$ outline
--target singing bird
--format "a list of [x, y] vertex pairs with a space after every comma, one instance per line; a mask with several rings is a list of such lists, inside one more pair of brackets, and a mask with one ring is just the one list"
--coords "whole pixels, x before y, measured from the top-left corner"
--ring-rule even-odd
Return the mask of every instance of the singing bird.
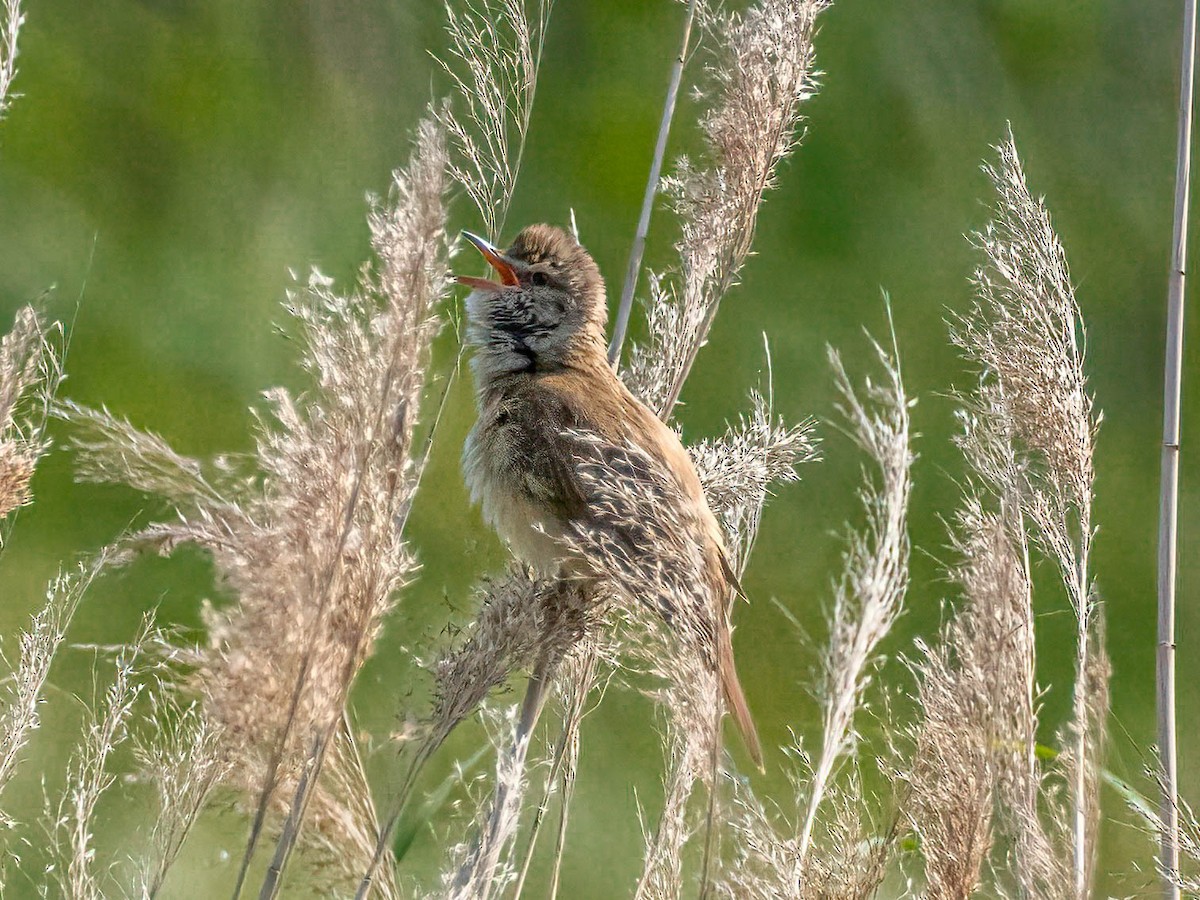
[[[593, 258], [568, 232], [539, 223], [524, 228], [506, 252], [475, 235], [464, 233], [493, 267], [499, 280], [461, 276], [457, 281], [473, 289], [466, 302], [478, 416], [464, 447], [463, 468], [473, 502], [518, 557], [545, 576], [578, 576], [587, 571], [582, 559], [573, 558], [563, 539], [575, 525], [598, 524], [577, 466], [578, 445], [570, 436], [583, 432], [616, 451], [632, 445], [654, 460], [669, 477], [663, 503], [677, 504], [678, 521], [689, 523], [700, 555], [710, 605], [698, 626], [708, 659], [716, 666], [727, 706], [755, 763], [762, 768], [761, 746], [734, 664], [728, 608], [740, 589], [728, 561], [720, 526], [707, 503], [694, 465], [675, 432], [629, 392], [607, 361], [605, 335], [607, 308], [604, 282]], [[634, 552], [653, 554], [655, 547], [635, 547]]]

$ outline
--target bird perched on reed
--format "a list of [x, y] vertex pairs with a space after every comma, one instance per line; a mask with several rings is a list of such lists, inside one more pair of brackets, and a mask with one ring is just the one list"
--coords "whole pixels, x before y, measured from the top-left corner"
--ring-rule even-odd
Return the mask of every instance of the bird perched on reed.
[[[572, 547], [569, 537], [581, 527], [608, 529], [628, 554], [656, 554], [656, 546], [644, 546], [635, 522], [627, 529], [598, 513], [595, 495], [578, 471], [579, 435], [586, 435], [591, 456], [612, 460], [614, 477], [644, 481], [684, 530], [696, 553], [693, 608], [680, 611], [655, 598], [669, 622], [691, 629], [709, 663], [716, 667], [727, 706], [756, 765], [762, 766], [761, 746], [734, 664], [728, 608], [740, 589], [727, 559], [719, 524], [709, 508], [693, 463], [675, 432], [630, 393], [607, 362], [605, 332], [607, 309], [604, 282], [592, 257], [570, 234], [553, 226], [538, 224], [524, 228], [505, 252], [480, 237], [466, 234], [495, 270], [499, 280], [460, 276], [457, 281], [473, 289], [466, 303], [479, 417], [464, 445], [463, 468], [473, 501], [518, 557], [546, 577], [595, 578], [594, 568]], [[643, 458], [666, 477], [653, 479], [630, 461]], [[532, 700], [534, 718], [540, 701]]]

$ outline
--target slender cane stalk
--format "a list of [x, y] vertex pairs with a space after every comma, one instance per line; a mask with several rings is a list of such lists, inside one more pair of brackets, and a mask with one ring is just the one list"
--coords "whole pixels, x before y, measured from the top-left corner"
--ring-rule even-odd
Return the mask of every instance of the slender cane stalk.
[[609, 363], [615, 366], [619, 359], [621, 348], [625, 338], [640, 270], [654, 202], [658, 187], [668, 138], [684, 67], [687, 56], [697, 0], [690, 0], [687, 11], [680, 51], [673, 64], [653, 158], [644, 196], [639, 221], [630, 252], [626, 275], [608, 354]]
[[1175, 706], [1175, 602], [1177, 558], [1177, 520], [1185, 270], [1196, 35], [1196, 0], [1185, 0], [1180, 70], [1180, 96], [1172, 258], [1168, 291], [1159, 536], [1158, 573], [1158, 631], [1157, 664], [1158, 738], [1162, 775], [1160, 868], [1163, 880], [1163, 897], [1173, 900], [1179, 898], [1179, 856], [1180, 840], [1178, 806], [1176, 713]]

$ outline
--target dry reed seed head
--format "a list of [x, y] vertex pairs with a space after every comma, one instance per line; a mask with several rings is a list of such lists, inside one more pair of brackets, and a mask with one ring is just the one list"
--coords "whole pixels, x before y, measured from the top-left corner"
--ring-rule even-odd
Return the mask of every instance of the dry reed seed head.
[[19, 403], [38, 380], [44, 339], [44, 331], [38, 314], [33, 306], [25, 306], [17, 311], [12, 328], [0, 341], [0, 431], [6, 435], [15, 426]]
[[18, 41], [19, 33], [24, 21], [20, 0], [3, 0], [3, 6], [0, 10], [0, 120], [2, 120], [12, 102], [11, 87], [17, 73], [16, 64], [18, 53]]
[[[44, 605], [34, 614], [28, 628], [20, 633], [20, 654], [11, 676], [5, 683], [0, 706], [0, 795], [8, 784], [22, 761], [22, 753], [31, 735], [40, 727], [43, 692], [52, 662], [65, 636], [66, 630], [84, 594], [98, 573], [109, 564], [110, 555], [103, 551], [97, 558], [70, 571], [63, 571], [47, 585]], [[0, 808], [0, 823], [12, 821]]]
[[[273, 416], [261, 418], [253, 475], [225, 478], [214, 488], [202, 466], [175, 454], [164, 442], [106, 414], [72, 408], [68, 412], [84, 425], [85, 476], [129, 481], [138, 488], [162, 492], [175, 503], [178, 519], [152, 525], [135, 540], [166, 551], [186, 541], [211, 551], [222, 587], [237, 598], [231, 606], [206, 609], [207, 643], [179, 650], [192, 669], [184, 687], [203, 700], [205, 713], [221, 734], [226, 784], [252, 792], [274, 783], [278, 805], [295, 782], [298, 762], [342, 711], [346, 693], [397, 593], [415, 575], [416, 562], [399, 531], [421, 471], [411, 461], [412, 430], [436, 323], [433, 309], [449, 283], [443, 197], [448, 186], [445, 133], [434, 119], [425, 119], [417, 129], [409, 167], [396, 171], [387, 201], [372, 201], [369, 223], [375, 263], [364, 269], [355, 291], [343, 295], [318, 273], [288, 297], [302, 352], [301, 365], [312, 375], [313, 389], [298, 399], [279, 389], [269, 394]], [[313, 839], [345, 829], [347, 801], [328, 793], [322, 778], [310, 803]], [[281, 771], [273, 768], [275, 750], [286, 732]]]
[[115, 782], [116, 777], [107, 766], [112, 753], [130, 737], [129, 725], [136, 705], [146, 686], [140, 678], [139, 664], [150, 658], [147, 648], [161, 638], [147, 615], [132, 643], [121, 649], [116, 658], [114, 679], [105, 692], [100, 708], [90, 711], [81, 741], [67, 766], [67, 783], [55, 807], [47, 797], [42, 823], [47, 836], [50, 861], [44, 873], [47, 885], [56, 883], [62, 895], [81, 900], [100, 900], [113, 893], [113, 885], [105, 884], [111, 877], [111, 871], [97, 870], [94, 828], [97, 822], [95, 811], [101, 798]]
[[825, 802], [827, 812], [819, 825], [815, 840], [822, 852], [806, 855], [802, 866], [798, 823], [786, 822], [774, 806], [767, 809], [745, 782], [734, 780], [734, 797], [728, 821], [734, 853], [723, 865], [717, 885], [718, 894], [732, 898], [769, 897], [785, 900], [857, 900], [877, 896], [909, 896], [909, 892], [880, 893], [899, 834], [894, 813], [871, 820], [867, 809], [872, 799], [859, 770], [860, 760], [850, 758], [840, 782], [833, 785]]
[[16, 441], [0, 441], [0, 520], [14, 510], [28, 503], [31, 499], [30, 485], [36, 464], [36, 455], [22, 447]]
[[152, 783], [158, 796], [158, 814], [151, 831], [150, 847], [139, 863], [139, 893], [144, 899], [157, 896], [172, 866], [214, 786], [225, 776], [226, 763], [220, 751], [220, 732], [205, 716], [198, 701], [183, 706], [172, 688], [166, 685], [151, 694], [152, 712], [147, 718], [153, 728], [134, 734], [134, 753], [142, 778]]
[[[333, 737], [316, 789], [312, 795], [299, 841], [301, 856], [308, 876], [306, 885], [310, 891], [325, 896], [350, 896], [372, 859], [379, 831], [376, 809], [358, 748], [343, 729]], [[400, 896], [394, 865], [382, 865], [375, 874], [373, 896], [391, 900]]]
[[106, 408], [92, 409], [67, 400], [58, 402], [53, 406], [53, 414], [72, 425], [69, 444], [74, 453], [76, 478], [80, 481], [102, 483], [120, 482], [145, 493], [169, 500], [176, 508], [194, 515], [210, 515], [227, 511], [237, 514], [226, 496], [249, 487], [248, 483], [240, 483], [212, 466], [207, 473], [200, 461], [180, 455], [160, 435], [135, 428], [126, 420], [113, 415]]
[[994, 828], [1007, 836], [1007, 860], [996, 868], [996, 890], [1011, 882], [1018, 896], [1069, 898], [1070, 882], [1057, 837], [1047, 831], [1040, 812], [1044, 793], [1043, 773], [1036, 753], [1038, 720], [1032, 597], [1025, 537], [1013, 506], [1002, 502], [999, 513], [986, 512], [978, 496], [970, 496], [957, 518], [955, 546], [961, 561], [951, 574], [962, 589], [965, 605], [944, 631], [942, 645], [935, 652], [954, 678], [959, 699], [974, 695], [979, 702], [974, 729], [990, 749], [987, 772], [998, 803]]
[[517, 877], [513, 839], [520, 821], [521, 803], [528, 780], [523, 752], [517, 752], [513, 741], [518, 722], [518, 712], [515, 706], [499, 708], [483, 707], [481, 718], [488, 735], [487, 741], [497, 749], [496, 769], [490, 783], [483, 778], [468, 786], [468, 801], [461, 806], [470, 812], [468, 833], [474, 836], [450, 845], [448, 864], [441, 873], [439, 891], [425, 896], [456, 900], [485, 900], [492, 895], [501, 896]]
[[564, 657], [588, 635], [593, 634], [605, 611], [605, 600], [584, 586], [569, 582], [532, 579], [524, 567], [516, 564], [504, 578], [484, 582], [480, 590], [481, 602], [479, 611], [462, 644], [441, 658], [434, 666], [435, 700], [427, 740], [436, 747], [461, 721], [476, 711], [492, 690], [506, 682], [511, 675], [541, 658], [552, 660]]
[[[1082, 784], [1082, 803], [1071, 810], [1070, 820], [1062, 810], [1059, 829], [1069, 836], [1081, 820], [1083, 827], [1084, 885], [1091, 885], [1095, 865], [1101, 819], [1100, 788], [1107, 742], [1107, 722], [1110, 710], [1109, 684], [1111, 676], [1111, 665], [1106, 649], [1106, 620], [1103, 604], [1095, 603], [1087, 620], [1086, 646], [1083, 653], [1084, 665], [1076, 677], [1074, 707], [1075, 715], [1067, 729], [1063, 752], [1058, 756], [1067, 785]], [[1082, 764], [1078, 756], [1082, 749], [1083, 755]]]
[[[43, 438], [47, 409], [62, 377], [59, 360], [50, 338], [59, 326], [46, 326], [34, 306], [24, 306], [16, 312], [12, 328], [0, 341], [0, 519], [31, 500], [30, 485], [36, 464], [48, 447]], [[4, 536], [0, 532], [0, 546]]]
[[535, 94], [542, 46], [554, 0], [471, 0], [461, 5], [446, 1], [447, 31], [450, 41], [447, 59], [438, 59], [453, 84], [458, 103], [439, 106], [436, 115], [448, 133], [454, 152], [450, 165], [451, 174], [477, 207], [489, 238], [498, 239], [513, 194]]
[[[272, 393], [276, 423], [259, 438], [258, 459], [267, 476], [261, 495], [249, 497], [248, 515], [221, 523], [232, 533], [211, 546], [224, 578], [240, 597], [238, 606], [211, 618], [209, 661], [196, 675], [199, 683], [233, 735], [246, 734], [249, 746], [270, 747], [269, 734], [280, 725], [306, 654], [310, 654], [310, 681], [302, 701], [299, 723], [326, 721], [340, 709], [351, 676], [361, 664], [397, 590], [411, 578], [417, 565], [395, 526], [417, 483], [409, 457], [413, 416], [396, 417], [395, 410], [417, 406], [433, 331], [432, 306], [448, 284], [444, 205], [446, 151], [443, 131], [428, 119], [419, 126], [410, 167], [397, 172], [387, 204], [374, 203], [369, 221], [377, 265], [364, 273], [360, 290], [344, 297], [317, 275], [292, 300], [305, 351], [304, 363], [316, 379], [318, 392], [301, 405], [280, 390]], [[296, 733], [296, 750], [307, 749], [306, 727]]]
[[[923, 656], [916, 664], [921, 719], [916, 731], [916, 750], [910, 778], [909, 823], [921, 838], [928, 898], [964, 898], [972, 896], [984, 877], [984, 865], [992, 845], [994, 800], [1000, 794], [1012, 803], [1012, 788], [1031, 787], [1025, 764], [1035, 732], [1030, 699], [1032, 621], [1028, 615], [1028, 576], [1008, 537], [1005, 523], [982, 512], [977, 503], [969, 502], [959, 519], [961, 536], [957, 545], [963, 560], [954, 575], [965, 593], [964, 605], [944, 628], [937, 646], [919, 645]], [[1016, 797], [1025, 813], [1026, 796]]]
[[775, 166], [796, 146], [800, 104], [816, 90], [812, 43], [818, 15], [829, 5], [825, 0], [761, 0], [743, 13], [729, 12], [717, 4], [701, 3], [696, 17], [713, 47], [713, 58], [706, 70], [709, 82], [700, 95], [712, 104], [701, 122], [708, 158], [702, 166], [681, 158], [675, 173], [663, 179], [663, 189], [670, 199], [681, 224], [679, 273], [668, 280], [651, 272], [649, 283], [648, 321], [650, 337], [645, 346], [634, 349], [630, 362], [631, 384], [638, 395], [661, 415], [668, 416], [723, 295], [735, 282], [750, 249], [763, 192], [773, 185]]
[[1065, 895], [1079, 896], [1089, 888], [1099, 811], [1095, 792], [1104, 740], [1103, 711], [1107, 709], [1106, 663], [1096, 635], [1103, 622], [1089, 567], [1094, 470], [1092, 457], [1099, 415], [1094, 413], [1084, 374], [1083, 327], [1062, 248], [1042, 201], [1031, 197], [1011, 133], [997, 149], [998, 163], [985, 167], [996, 193], [993, 221], [973, 238], [985, 258], [975, 277], [976, 295], [972, 310], [952, 323], [951, 338], [980, 369], [980, 388], [966, 405], [961, 446], [990, 491], [1003, 503], [1017, 508], [1042, 548], [1057, 564], [1077, 619], [1076, 674], [1069, 750], [1063, 757], [1070, 804], [1049, 804], [1053, 811], [1053, 842], [1066, 849], [1059, 856], [1070, 883]]
[[829, 814], [821, 812], [829, 798], [839, 796], [834, 781], [843, 759], [852, 757], [858, 738], [854, 723], [871, 681], [872, 664], [879, 645], [898, 617], [908, 584], [909, 542], [907, 532], [908, 503], [911, 490], [910, 403], [903, 387], [898, 358], [872, 342], [885, 378], [880, 384], [866, 378], [861, 395], [851, 383], [837, 353], [830, 349], [830, 359], [841, 398], [839, 409], [847, 423], [850, 436], [865, 450], [879, 472], [877, 481], [868, 476], [860, 494], [867, 518], [864, 529], [850, 534], [841, 579], [835, 591], [829, 643], [822, 662], [824, 671], [817, 693], [821, 703], [823, 733], [802, 807], [798, 830], [795, 878], [802, 887], [810, 883], [818, 864], [833, 873], [859, 871], [859, 864], [845, 857], [846, 847], [830, 847], [827, 852], [841, 856], [837, 863], [820, 864], [813, 843]]
[[771, 400], [755, 390], [751, 395], [752, 412], [730, 426], [723, 437], [713, 441], [703, 441], [689, 450], [710, 507], [724, 527], [728, 546], [735, 549], [735, 568], [744, 567], [749, 549], [753, 543], [762, 509], [774, 486], [799, 480], [797, 465], [819, 459], [818, 441], [815, 435], [815, 422], [807, 419], [796, 425], [788, 425], [771, 413]]
[[[1156, 861], [1159, 875], [1167, 877], [1188, 897], [1200, 893], [1200, 819], [1184, 798], [1175, 797], [1175, 810], [1179, 823], [1180, 858], [1178, 870], [1170, 873], [1163, 872], [1161, 861]], [[1138, 819], [1144, 822], [1150, 835], [1157, 841], [1167, 829], [1162, 810], [1144, 797], [1135, 794], [1126, 796], [1127, 805]], [[1160, 795], [1166, 796], [1166, 778], [1158, 759], [1144, 769], [1145, 777], [1154, 783]]]
[[998, 163], [984, 167], [996, 191], [993, 220], [972, 238], [986, 259], [975, 275], [976, 298], [972, 309], [953, 323], [952, 340], [980, 367], [983, 384], [979, 397], [981, 405], [1020, 446], [1034, 453], [1047, 468], [1047, 480], [1066, 489], [1072, 504], [1089, 504], [1093, 479], [1092, 453], [1098, 420], [1086, 387], [1082, 322], [1064, 252], [1043, 202], [1031, 196], [1011, 133], [997, 149]]

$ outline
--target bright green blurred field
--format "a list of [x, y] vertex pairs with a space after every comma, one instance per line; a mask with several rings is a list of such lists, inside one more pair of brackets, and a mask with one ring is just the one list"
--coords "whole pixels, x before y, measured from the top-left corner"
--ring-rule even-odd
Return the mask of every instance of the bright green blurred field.
[[[826, 343], [841, 348], [853, 375], [869, 363], [861, 328], [886, 332], [881, 289], [891, 296], [920, 451], [914, 498], [914, 584], [880, 679], [902, 686], [908, 674], [894, 657], [937, 628], [949, 587], [940, 567], [950, 556], [941, 518], [953, 512], [962, 468], [948, 440], [954, 428], [948, 390], [969, 381], [946, 337], [946, 310], [965, 308], [975, 258], [963, 234], [986, 221], [987, 182], [977, 167], [1010, 120], [1034, 191], [1045, 195], [1068, 254], [1087, 324], [1091, 384], [1105, 417], [1098, 452], [1096, 571], [1107, 606], [1114, 673], [1111, 769], [1138, 784], [1154, 730], [1154, 569], [1161, 400], [1161, 351], [1173, 176], [1177, 3], [1064, 0], [844, 0], [827, 13], [816, 46], [824, 88], [807, 106], [809, 132], [761, 214], [755, 257], [726, 303], [686, 390], [680, 418], [687, 441], [720, 433], [761, 377], [764, 331], [770, 336], [777, 410], [790, 419], [833, 412]], [[249, 449], [259, 392], [275, 384], [301, 385], [290, 345], [275, 332], [290, 271], [314, 266], [347, 280], [367, 256], [364, 193], [385, 190], [423, 104], [449, 87], [426, 51], [443, 46], [439, 5], [411, 0], [286, 3], [263, 0], [29, 0], [14, 108], [0, 127], [0, 331], [19, 305], [49, 290], [48, 311], [69, 324], [66, 397], [109, 408], [196, 456]], [[573, 207], [582, 235], [618, 294], [682, 13], [670, 0], [557, 0], [525, 164], [508, 231], [535, 219], [564, 224]], [[744, 587], [755, 603], [740, 609], [736, 640], [743, 680], [768, 748], [818, 731], [810, 694], [844, 522], [853, 518], [860, 458], [836, 429], [822, 425], [825, 458], [771, 504]], [[425, 566], [361, 679], [353, 702], [364, 729], [380, 740], [425, 702], [411, 659], [444, 643], [447, 626], [469, 620], [471, 583], [504, 565], [505, 552], [467, 505], [457, 453], [474, 412], [464, 379], [456, 381], [411, 531]], [[623, 896], [640, 867], [639, 800], [654, 809], [661, 760], [649, 702], [616, 687], [586, 725], [563, 895], [583, 899]], [[0, 562], [0, 629], [7, 654], [58, 566], [163, 511], [156, 502], [122, 489], [74, 485], [70, 456], [58, 450], [44, 464]], [[1179, 648], [1182, 787], [1189, 798], [1200, 795], [1200, 435], [1200, 310], [1192, 310], [1186, 347]], [[69, 639], [106, 645], [130, 639], [144, 611], [157, 607], [160, 622], [195, 626], [200, 599], [214, 595], [208, 564], [188, 551], [170, 560], [147, 560], [99, 585], [85, 601]], [[56, 664], [44, 720], [22, 777], [6, 795], [6, 812], [29, 822], [61, 775], [97, 665], [91, 650], [66, 649]], [[1068, 707], [1074, 624], [1047, 564], [1037, 623], [1047, 742]], [[231, 815], [206, 818], [171, 884], [176, 897], [226, 897], [246, 827]], [[1108, 792], [1099, 896], [1141, 894], [1153, 883], [1150, 843], [1128, 825], [1121, 797]], [[149, 790], [120, 782], [101, 814], [100, 853], [122, 862], [138, 853], [152, 804]], [[401, 872], [427, 883], [444, 859], [445, 836], [422, 830]], [[439, 753], [434, 779], [477, 748], [482, 731], [472, 722]], [[682, 100], [673, 150], [697, 148], [693, 103]], [[647, 261], [669, 263], [672, 223], [657, 215]], [[775, 752], [756, 788], [786, 798], [783, 754]], [[456, 336], [448, 328], [438, 341], [437, 377], [450, 375]], [[394, 755], [384, 747], [372, 765], [382, 794], [395, 777]], [[476, 226], [466, 198], [456, 199], [454, 226]], [[802, 621], [808, 634], [796, 634], [772, 598]], [[29, 884], [10, 874], [12, 896], [32, 894]]]

